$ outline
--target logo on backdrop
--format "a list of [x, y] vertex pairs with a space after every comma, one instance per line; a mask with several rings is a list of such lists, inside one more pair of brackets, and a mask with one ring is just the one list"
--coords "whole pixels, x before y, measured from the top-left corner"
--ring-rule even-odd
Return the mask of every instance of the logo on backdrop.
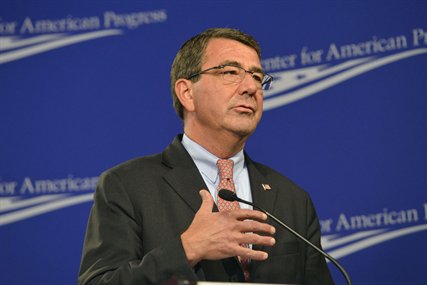
[[6, 182], [0, 181], [0, 226], [8, 224], [63, 208], [90, 201], [93, 199], [93, 194], [99, 177], [74, 177], [70, 174], [67, 178], [35, 180], [29, 177], [25, 177], [22, 181], [10, 181]]
[[135, 29], [145, 25], [165, 22], [167, 19], [167, 14], [165, 10], [157, 10], [153, 11], [143, 11], [124, 14], [111, 11], [106, 11], [100, 16], [75, 17], [71, 16], [57, 19], [35, 19], [27, 17], [21, 21], [3, 21], [0, 17], [0, 64], [2, 64], [52, 50], [82, 42], [123, 34], [126, 29]]
[[409, 209], [405, 209], [393, 210], [385, 208], [375, 213], [352, 215], [341, 213], [334, 219], [331, 218], [320, 221], [322, 234], [322, 246], [330, 254], [336, 258], [340, 258], [381, 243], [408, 235], [418, 233], [423, 231], [427, 231], [427, 202], [422, 205]]
[[264, 110], [269, 110], [283, 106], [305, 98], [364, 73], [384, 66], [391, 63], [427, 53], [427, 30], [420, 28], [415, 28], [407, 35], [400, 35], [384, 38], [374, 36], [368, 40], [362, 42], [341, 44], [332, 43], [325, 49], [312, 50], [305, 46], [301, 48], [300, 52], [287, 55], [268, 58], [262, 61], [263, 68], [275, 78], [271, 89], [264, 93]]

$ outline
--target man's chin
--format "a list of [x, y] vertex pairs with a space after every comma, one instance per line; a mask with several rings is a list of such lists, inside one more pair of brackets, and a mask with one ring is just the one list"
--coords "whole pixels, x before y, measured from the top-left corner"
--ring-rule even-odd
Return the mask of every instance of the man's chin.
[[257, 127], [252, 125], [250, 126], [244, 126], [240, 125], [230, 129], [235, 134], [240, 137], [247, 137], [251, 135], [255, 130], [256, 128]]
[[246, 137], [252, 134], [255, 130], [258, 124], [259, 120], [257, 120], [254, 116], [250, 116], [240, 115], [231, 119], [225, 127], [230, 131], [241, 137]]

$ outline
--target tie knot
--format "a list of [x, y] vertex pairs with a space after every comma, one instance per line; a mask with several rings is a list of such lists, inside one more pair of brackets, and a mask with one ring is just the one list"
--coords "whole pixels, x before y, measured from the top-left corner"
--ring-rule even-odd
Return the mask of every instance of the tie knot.
[[233, 168], [234, 164], [233, 160], [229, 159], [219, 159], [217, 162], [217, 164], [219, 172], [220, 179], [232, 179], [233, 177]]

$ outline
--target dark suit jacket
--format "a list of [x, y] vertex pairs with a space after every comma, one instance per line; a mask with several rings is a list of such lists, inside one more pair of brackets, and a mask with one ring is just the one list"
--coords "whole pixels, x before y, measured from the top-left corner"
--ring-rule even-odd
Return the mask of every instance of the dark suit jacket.
[[[181, 137], [177, 137], [165, 151], [156, 155], [136, 159], [126, 162], [103, 173], [94, 196], [94, 204], [89, 218], [79, 276], [79, 284], [139, 284], [164, 284], [172, 277], [194, 280], [221, 281], [243, 281], [243, 275], [236, 257], [214, 261], [203, 260], [194, 269], [188, 264], [179, 236], [188, 228], [201, 204], [201, 199], [198, 193], [200, 189], [207, 189], [203, 179], [191, 158], [181, 144]], [[275, 215], [319, 247], [320, 241], [320, 229], [318, 219], [308, 194], [285, 177], [270, 168], [252, 161], [246, 155], [246, 161], [250, 179], [253, 202]], [[263, 248], [270, 255], [266, 261], [252, 261], [250, 270], [251, 282], [325, 285], [333, 284], [324, 258], [276, 224], [276, 246]], [[272, 190], [264, 190], [261, 184], [269, 184]]]

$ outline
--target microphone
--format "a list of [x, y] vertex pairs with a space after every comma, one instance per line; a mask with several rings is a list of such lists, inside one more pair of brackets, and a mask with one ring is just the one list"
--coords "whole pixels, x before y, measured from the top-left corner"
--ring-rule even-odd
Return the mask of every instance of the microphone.
[[313, 248], [333, 263], [340, 271], [343, 275], [348, 285], [352, 285], [352, 283], [349, 276], [343, 267], [331, 256], [321, 249], [305, 238], [293, 229], [284, 223], [264, 209], [248, 201], [239, 198], [236, 193], [226, 189], [222, 189], [218, 192], [218, 196], [224, 200], [232, 202], [237, 201], [251, 206], [265, 213], [269, 217], [282, 226], [298, 238]]

